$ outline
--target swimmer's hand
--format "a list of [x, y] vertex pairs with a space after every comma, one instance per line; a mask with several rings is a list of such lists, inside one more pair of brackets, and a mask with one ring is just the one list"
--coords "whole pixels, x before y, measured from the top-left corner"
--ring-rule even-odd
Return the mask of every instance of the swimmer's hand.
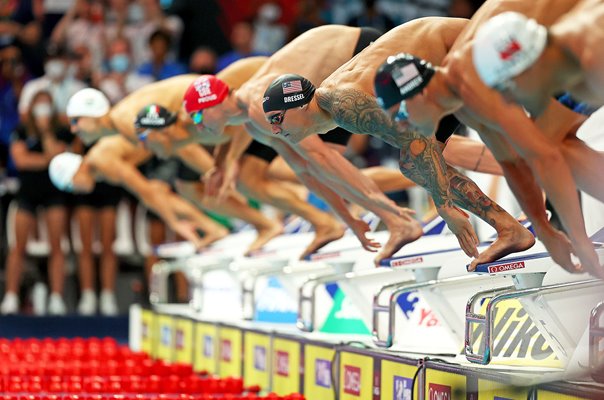
[[364, 249], [370, 252], [376, 252], [381, 246], [381, 244], [373, 239], [367, 237], [367, 233], [371, 231], [369, 225], [365, 222], [358, 219], [354, 219], [349, 223], [349, 227], [361, 243]]
[[578, 240], [575, 238], [571, 241], [574, 254], [578, 257], [581, 262], [581, 266], [582, 270], [589, 273], [596, 278], [604, 279], [604, 268], [599, 264], [599, 260], [592, 242], [587, 237], [583, 240]]
[[194, 245], [196, 250], [200, 250], [203, 246], [202, 242], [202, 238], [197, 233], [195, 224], [193, 222], [186, 220], [179, 220], [171, 224], [171, 228], [176, 234], [180, 236]]
[[472, 257], [477, 257], [479, 254], [477, 248], [479, 242], [475, 232], [469, 221], [469, 216], [463, 211], [456, 207], [444, 206], [437, 209], [439, 214], [446, 222], [450, 230], [455, 234], [462, 249], [467, 256]]
[[580, 265], [574, 263], [571, 258], [571, 253], [573, 253], [573, 247], [570, 240], [568, 238], [564, 233], [553, 228], [551, 228], [544, 232], [539, 232], [538, 237], [545, 246], [554, 262], [566, 270], [571, 273], [578, 273], [582, 272]]
[[229, 193], [233, 193], [236, 192], [235, 185], [239, 171], [237, 162], [225, 168], [221, 168], [215, 167], [211, 169], [205, 174], [203, 178], [205, 185], [205, 195], [211, 198], [215, 198], [219, 201], [223, 201]]

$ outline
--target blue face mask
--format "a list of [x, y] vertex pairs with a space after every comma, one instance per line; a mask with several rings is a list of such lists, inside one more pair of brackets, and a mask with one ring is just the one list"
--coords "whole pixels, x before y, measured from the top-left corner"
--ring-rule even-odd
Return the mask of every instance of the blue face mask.
[[117, 54], [113, 56], [112, 56], [109, 62], [110, 69], [115, 72], [122, 73], [126, 72], [129, 68], [129, 61], [130, 63], [129, 57], [125, 54]]

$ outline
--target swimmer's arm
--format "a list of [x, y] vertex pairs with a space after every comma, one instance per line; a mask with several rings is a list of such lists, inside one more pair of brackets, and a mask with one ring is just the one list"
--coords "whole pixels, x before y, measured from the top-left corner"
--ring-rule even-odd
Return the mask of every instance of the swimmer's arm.
[[192, 144], [177, 150], [176, 155], [188, 166], [193, 169], [198, 173], [203, 174], [210, 170], [214, 165], [214, 159], [207, 150], [200, 145], [196, 144]]
[[446, 161], [449, 165], [465, 169], [471, 171], [495, 175], [504, 175], [501, 167], [491, 152], [484, 143], [461, 136], [453, 134], [447, 142], [443, 154]]
[[238, 163], [245, 151], [253, 140], [253, 139], [244, 126], [229, 126], [225, 129], [225, 133], [230, 137], [230, 141], [215, 146], [214, 156], [216, 161], [216, 166], [225, 167], [234, 163]]
[[304, 139], [297, 145], [302, 151], [310, 162], [312, 169], [326, 177], [334, 183], [334, 188], [342, 184], [347, 191], [370, 200], [374, 206], [398, 214], [400, 211], [394, 202], [387, 198], [379, 189], [373, 181], [364, 175], [345, 158], [340, 153], [326, 145], [317, 135], [312, 135]]
[[508, 107], [505, 118], [500, 119], [501, 126], [507, 134], [511, 143], [521, 157], [525, 159], [559, 214], [562, 222], [571, 240], [583, 241], [588, 240], [585, 229], [584, 222], [577, 193], [577, 187], [569, 167], [560, 149], [553, 144], [549, 140], [524, 113], [520, 107]]

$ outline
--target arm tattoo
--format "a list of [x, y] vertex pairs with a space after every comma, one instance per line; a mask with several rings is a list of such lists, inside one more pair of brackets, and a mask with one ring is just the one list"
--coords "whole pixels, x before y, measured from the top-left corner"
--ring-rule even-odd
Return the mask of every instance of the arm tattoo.
[[410, 131], [400, 135], [403, 145], [401, 149], [399, 166], [401, 171], [405, 176], [424, 188], [430, 193], [435, 203], [436, 207], [449, 207], [453, 206], [452, 197], [450, 192], [449, 181], [447, 174], [447, 166], [442, 155], [439, 147], [434, 138], [430, 138], [424, 137], [416, 132]]
[[466, 209], [479, 217], [493, 227], [497, 229], [496, 215], [500, 213], [506, 213], [496, 202], [492, 200], [485, 194], [481, 190], [473, 181], [452, 167], [448, 167], [448, 174], [450, 181], [451, 192], [455, 203], [460, 207]]
[[395, 126], [388, 115], [379, 107], [375, 98], [371, 95], [356, 89], [334, 89], [336, 90], [322, 91], [317, 94], [317, 101], [320, 107], [329, 113], [337, 124], [341, 127], [353, 133], [368, 134], [375, 136], [395, 147], [400, 147], [397, 138], [397, 131]]

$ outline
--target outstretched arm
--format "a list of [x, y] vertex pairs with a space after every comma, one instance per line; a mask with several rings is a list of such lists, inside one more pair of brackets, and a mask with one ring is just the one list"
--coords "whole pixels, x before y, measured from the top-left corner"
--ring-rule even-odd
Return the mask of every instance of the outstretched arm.
[[337, 191], [342, 191], [342, 195], [350, 194], [352, 196], [351, 200], [366, 206], [372, 206], [377, 207], [389, 212], [400, 214], [401, 210], [397, 207], [395, 203], [386, 197], [379, 189], [375, 183], [366, 176], [347, 160], [344, 156], [334, 149], [327, 146], [316, 134], [306, 138], [296, 146], [296, 150], [309, 162], [309, 168], [315, 175], [329, 181], [329, 186], [333, 188]]

